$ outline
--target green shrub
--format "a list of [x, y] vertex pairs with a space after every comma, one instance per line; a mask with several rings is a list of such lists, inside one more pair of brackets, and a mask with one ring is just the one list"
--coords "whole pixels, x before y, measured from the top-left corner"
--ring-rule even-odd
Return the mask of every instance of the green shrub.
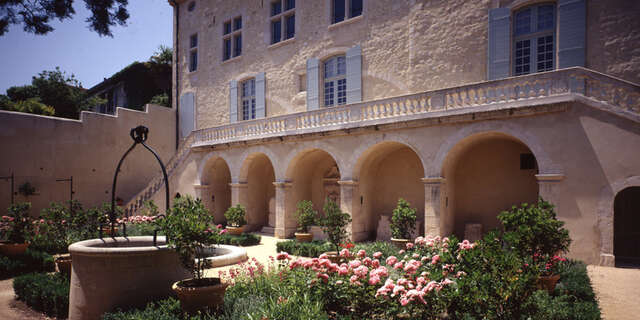
[[293, 240], [288, 240], [276, 243], [277, 252], [286, 252], [293, 255], [308, 257], [317, 257], [323, 253], [327, 252], [332, 250], [332, 244], [325, 241], [316, 240], [309, 242], [304, 243]]
[[60, 274], [56, 273], [52, 274], [40, 273], [31, 273], [14, 278], [13, 285], [14, 291], [18, 299], [24, 301], [27, 305], [36, 310], [43, 312], [48, 315], [60, 318], [66, 318], [68, 314], [69, 304], [69, 291], [70, 285], [69, 280]]
[[7, 257], [0, 254], [0, 279], [4, 279], [23, 274], [34, 272], [49, 272], [54, 271], [54, 258], [48, 253], [30, 249], [26, 250], [24, 255], [13, 257]]
[[377, 241], [373, 242], [356, 243], [353, 249], [354, 253], [360, 250], [366, 250], [367, 255], [371, 255], [376, 252], [381, 252], [382, 254], [380, 261], [384, 261], [387, 257], [398, 254], [398, 248], [390, 242], [384, 241]]
[[416, 210], [410, 207], [410, 205], [407, 201], [402, 198], [398, 199], [397, 207], [393, 211], [390, 225], [392, 237], [398, 239], [411, 239], [411, 232], [415, 229], [416, 219], [417, 219]]
[[31, 219], [29, 215], [29, 211], [31, 207], [31, 203], [27, 202], [22, 203], [18, 203], [10, 205], [7, 210], [7, 215], [2, 217], [0, 221], [0, 240], [6, 240], [12, 243], [24, 243], [30, 238], [32, 227]]
[[234, 227], [239, 227], [244, 225], [247, 223], [245, 218], [246, 210], [242, 205], [238, 204], [234, 207], [232, 207], [228, 208], [224, 215], [227, 220], [228, 224]]
[[347, 213], [343, 213], [338, 205], [333, 201], [327, 198], [323, 208], [325, 216], [320, 220], [323, 231], [327, 236], [329, 241], [334, 247], [336, 252], [340, 252], [340, 245], [348, 239], [348, 232], [345, 227], [351, 222], [351, 216]]
[[298, 231], [303, 233], [307, 233], [310, 226], [316, 223], [317, 217], [317, 211], [314, 210], [312, 202], [308, 200], [301, 200], [297, 205], [296, 215], [298, 222]]
[[166, 107], [170, 107], [170, 105], [169, 96], [165, 93], [161, 94], [160, 94], [153, 96], [149, 102], [149, 104], [153, 104], [162, 106]]
[[238, 246], [249, 246], [258, 245], [261, 240], [261, 236], [253, 234], [244, 233], [239, 235], [222, 234], [220, 238], [219, 244], [222, 244]]
[[[183, 320], [182, 313], [179, 300], [172, 298], [168, 298], [168, 299], [150, 303], [146, 307], [145, 309], [140, 310], [136, 309], [124, 311], [120, 310], [110, 313], [106, 313], [102, 316], [102, 320]], [[191, 320], [202, 319], [205, 317], [195, 316], [187, 319]]]

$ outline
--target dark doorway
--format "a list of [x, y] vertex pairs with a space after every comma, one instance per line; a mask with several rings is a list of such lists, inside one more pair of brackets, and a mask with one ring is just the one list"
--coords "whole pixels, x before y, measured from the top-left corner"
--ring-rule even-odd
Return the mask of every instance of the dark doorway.
[[614, 203], [614, 251], [616, 267], [629, 267], [640, 268], [640, 187], [630, 187], [621, 191], [616, 195]]

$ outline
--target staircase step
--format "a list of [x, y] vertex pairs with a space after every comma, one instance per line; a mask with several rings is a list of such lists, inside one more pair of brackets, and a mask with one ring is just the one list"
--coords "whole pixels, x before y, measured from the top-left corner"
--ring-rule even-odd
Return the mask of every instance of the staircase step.
[[265, 226], [261, 229], [260, 233], [271, 235], [274, 235], [275, 233], [275, 228], [273, 227]]

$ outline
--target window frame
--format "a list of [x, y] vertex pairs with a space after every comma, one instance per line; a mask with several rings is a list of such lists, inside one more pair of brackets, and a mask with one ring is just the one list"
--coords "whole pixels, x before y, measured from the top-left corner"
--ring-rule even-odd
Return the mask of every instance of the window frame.
[[[344, 105], [346, 105], [347, 73], [347, 67], [346, 54], [337, 54], [322, 60], [320, 74], [322, 83], [321, 87], [322, 101], [322, 107], [334, 107]], [[335, 60], [333, 67], [335, 74], [328, 78], [326, 72], [328, 62]], [[328, 103], [327, 94], [327, 86], [329, 83], [332, 87], [331, 91], [332, 97], [331, 103]], [[340, 58], [342, 58], [344, 62], [344, 73], [339, 73], [340, 67], [339, 69]], [[342, 91], [342, 97], [340, 97], [341, 89], [342, 85], [344, 88]], [[343, 98], [342, 102], [338, 101]]]
[[[558, 40], [557, 34], [558, 20], [557, 4], [554, 2], [541, 2], [519, 8], [516, 10], [512, 11], [511, 32], [511, 53], [511, 65], [510, 72], [512, 76], [517, 76], [555, 70], [557, 68]], [[543, 38], [546, 42], [551, 36], [551, 67], [538, 68], [539, 59], [538, 54], [539, 40]], [[549, 28], [538, 30], [538, 9], [547, 6], [552, 6], [553, 10], [552, 26]], [[516, 34], [518, 24], [517, 15], [526, 10], [531, 10], [530, 21], [529, 32], [521, 34]], [[517, 44], [521, 42], [524, 47], [526, 41], [529, 41], [529, 71], [522, 70], [518, 73], [518, 67], [524, 66], [524, 63], [518, 64], [517, 62], [519, 58], [517, 51], [525, 49], [523, 47], [519, 48]], [[545, 58], [543, 62], [550, 60]]]
[[[222, 24], [222, 62], [226, 61], [242, 56], [242, 34], [243, 26], [242, 15], [238, 15], [226, 20]], [[229, 49], [227, 53], [227, 40], [229, 43]], [[239, 22], [239, 28], [238, 25], [238, 20]]]
[[357, 0], [341, 0], [344, 1], [344, 15], [340, 21], [336, 21], [336, 0], [329, 0], [330, 12], [330, 25], [337, 24], [347, 21], [364, 15], [365, 7], [365, 0], [358, 0], [357, 1], [361, 1], [361, 8], [359, 14], [355, 15], [353, 13], [353, 2]]
[[199, 44], [198, 33], [195, 33], [190, 35], [189, 40], [189, 60], [188, 69], [190, 73], [193, 72], [197, 71], [198, 63], [198, 46]]
[[[239, 82], [238, 94], [239, 108], [238, 113], [241, 114], [241, 121], [253, 120], [256, 119], [256, 106], [256, 77], [252, 77], [243, 80]], [[245, 95], [245, 86], [247, 85], [251, 86], [249, 89], [249, 95]], [[245, 107], [245, 102], [246, 104], [246, 110]]]
[[[269, 13], [269, 28], [270, 32], [269, 45], [274, 45], [291, 39], [295, 39], [295, 13], [296, 7], [295, 0], [277, 0], [273, 1], [270, 1], [269, 6], [268, 15]], [[290, 17], [294, 18], [293, 19], [293, 34], [289, 37], [287, 37], [289, 29], [287, 22]], [[274, 32], [274, 23], [280, 22], [280, 33], [276, 39]], [[274, 14], [273, 9], [274, 4], [280, 4], [280, 11]], [[288, 9], [286, 7], [288, 1], [293, 1], [293, 7]]]

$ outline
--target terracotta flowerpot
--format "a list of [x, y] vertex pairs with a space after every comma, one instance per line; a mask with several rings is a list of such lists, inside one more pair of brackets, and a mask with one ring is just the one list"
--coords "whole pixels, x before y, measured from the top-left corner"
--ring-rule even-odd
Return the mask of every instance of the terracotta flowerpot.
[[216, 310], [218, 307], [223, 305], [225, 292], [227, 284], [221, 282], [220, 278], [203, 278], [199, 280], [195, 279], [189, 279], [176, 282], [172, 285], [172, 289], [176, 294], [180, 301], [183, 312], [190, 314], [194, 314], [198, 311]]
[[297, 241], [300, 242], [311, 242], [313, 239], [313, 234], [309, 233], [300, 233], [296, 232], [295, 235]]
[[341, 259], [338, 252], [332, 251], [328, 252], [325, 252], [325, 253], [328, 257], [329, 260], [334, 263], [339, 263]]
[[537, 281], [537, 287], [542, 290], [546, 290], [550, 293], [553, 292], [560, 277], [560, 275], [552, 275], [548, 276], [540, 276]]
[[401, 249], [406, 249], [406, 244], [412, 241], [409, 239], [401, 239], [391, 238], [391, 242], [397, 247]]
[[29, 243], [0, 243], [0, 254], [2, 254], [8, 256], [16, 256], [23, 255], [26, 251], [29, 245]]
[[118, 227], [115, 227], [114, 230], [114, 234], [112, 235], [111, 232], [111, 227], [109, 226], [107, 227], [101, 227], [103, 237], [104, 236], [114, 236], [117, 235], [118, 231]]
[[237, 227], [228, 226], [226, 227], [228, 234], [235, 235], [241, 235], [243, 232], [243, 226]]
[[70, 277], [71, 273], [72, 261], [71, 255], [69, 254], [61, 254], [56, 257], [54, 261], [55, 261], [56, 269], [57, 271], [65, 276]]

